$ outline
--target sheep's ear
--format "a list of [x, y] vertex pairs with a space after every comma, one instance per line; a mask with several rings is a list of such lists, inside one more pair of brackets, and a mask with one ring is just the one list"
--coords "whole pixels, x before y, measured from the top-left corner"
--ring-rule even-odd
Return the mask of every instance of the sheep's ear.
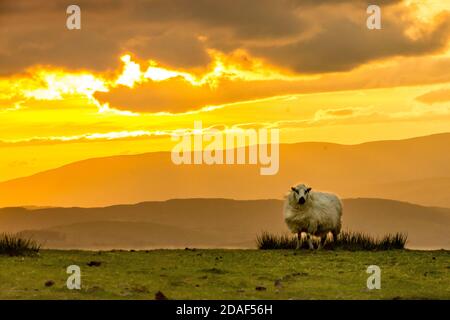
[[310, 186], [308, 189], [307, 187], [307, 192], [310, 192], [312, 188]]
[[295, 187], [291, 187], [291, 190], [297, 193], [298, 193], [298, 191]]

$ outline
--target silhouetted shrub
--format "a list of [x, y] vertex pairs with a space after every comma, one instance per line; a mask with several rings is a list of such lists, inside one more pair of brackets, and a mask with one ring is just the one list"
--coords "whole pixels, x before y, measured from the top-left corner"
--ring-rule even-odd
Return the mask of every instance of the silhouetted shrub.
[[41, 245], [32, 239], [26, 238], [21, 237], [17, 235], [4, 233], [0, 235], [0, 255], [18, 256], [29, 255], [33, 255], [38, 253], [40, 249]]

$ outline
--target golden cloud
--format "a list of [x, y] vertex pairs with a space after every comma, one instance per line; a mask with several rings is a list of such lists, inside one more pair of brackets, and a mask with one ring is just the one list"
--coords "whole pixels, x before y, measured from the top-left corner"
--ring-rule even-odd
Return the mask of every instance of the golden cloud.
[[446, 88], [446, 89], [437, 90], [429, 92], [420, 96], [416, 97], [416, 100], [428, 104], [440, 103], [450, 101], [450, 89]]

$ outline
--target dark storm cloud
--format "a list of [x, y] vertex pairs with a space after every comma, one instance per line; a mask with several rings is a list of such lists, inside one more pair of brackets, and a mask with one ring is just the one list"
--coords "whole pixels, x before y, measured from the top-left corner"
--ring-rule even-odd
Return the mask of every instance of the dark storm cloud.
[[418, 23], [413, 14], [399, 1], [377, 1], [382, 7], [382, 30], [370, 31], [365, 27], [367, 1], [351, 0], [324, 1], [302, 0], [236, 0], [230, 1], [208, 0], [129, 0], [77, 1], [82, 13], [82, 30], [68, 31], [65, 26], [66, 7], [73, 2], [64, 0], [50, 1], [2, 0], [0, 4], [0, 74], [15, 73], [35, 64], [48, 64], [75, 69], [90, 69], [99, 71], [116, 68], [120, 53], [132, 52], [142, 59], [153, 59], [172, 66], [186, 68], [204, 66], [210, 62], [206, 49], [210, 48], [228, 52], [238, 49], [245, 49], [256, 56], [267, 59], [270, 63], [288, 68], [299, 73], [319, 73], [348, 70], [372, 60], [394, 56], [422, 55], [444, 49], [449, 36], [449, 16], [444, 14], [432, 29], [425, 26], [416, 38], [409, 37], [405, 31]]
[[[403, 20], [388, 16], [382, 20], [382, 30], [368, 30], [361, 21], [365, 21], [366, 17], [365, 12], [355, 10], [355, 16], [360, 18], [355, 20], [348, 19], [339, 12], [329, 12], [326, 19], [322, 21], [318, 30], [314, 36], [278, 46], [265, 45], [248, 47], [251, 53], [264, 56], [280, 64], [300, 73], [317, 73], [333, 71], [345, 71], [369, 61], [394, 56], [406, 56], [421, 55], [439, 50], [445, 47], [448, 41], [450, 33], [450, 15], [443, 16], [434, 28], [422, 33], [418, 38], [414, 39], [405, 35], [406, 26], [410, 26]], [[405, 14], [399, 10], [398, 15]]]
[[204, 46], [192, 32], [179, 30], [162, 30], [160, 31], [150, 32], [146, 35], [142, 35], [134, 36], [130, 39], [124, 42], [122, 46], [126, 51], [129, 51], [139, 57], [151, 59], [173, 67], [188, 68], [205, 65], [210, 61]]
[[156, 59], [169, 65], [189, 67], [207, 64], [210, 61], [203, 44], [198, 39], [196, 33], [189, 29], [145, 20], [137, 14], [137, 8], [134, 2], [106, 0], [92, 1], [76, 1], [81, 9], [81, 30], [66, 30], [66, 8], [73, 2], [65, 1], [40, 2], [21, 0], [0, 2], [0, 74], [9, 74], [19, 72], [32, 65], [52, 65], [76, 69], [89, 69], [97, 71], [111, 70], [117, 67], [119, 62], [119, 55], [125, 52], [131, 52], [142, 58]]
[[299, 5], [293, 1], [279, 0], [244, 0], [234, 1], [200, 0], [193, 1], [183, 0], [171, 0], [143, 1], [141, 0], [136, 3], [136, 12], [139, 17], [151, 21], [194, 24], [204, 27], [203, 32], [207, 33], [224, 29], [234, 34], [238, 40], [251, 40], [257, 38], [273, 38], [284, 37], [298, 34], [300, 30], [306, 26], [300, 18], [299, 20], [295, 12]]

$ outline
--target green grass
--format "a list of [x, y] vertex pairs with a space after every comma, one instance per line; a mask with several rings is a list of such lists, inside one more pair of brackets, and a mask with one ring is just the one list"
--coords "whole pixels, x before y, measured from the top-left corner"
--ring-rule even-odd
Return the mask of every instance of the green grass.
[[[358, 251], [258, 250], [163, 250], [130, 252], [126, 251], [103, 252], [42, 250], [37, 257], [16, 257], [0, 256], [0, 299], [154, 299], [155, 293], [160, 291], [170, 299], [397, 299], [450, 299], [450, 251], [420, 251], [400, 250], [378, 251]], [[81, 290], [67, 290], [66, 285], [66, 267], [73, 264], [80, 266], [82, 275]], [[366, 270], [369, 265], [378, 265], [381, 269], [381, 289], [369, 291], [366, 287], [367, 276]]]
[[0, 234], [0, 255], [18, 256], [33, 255], [37, 254], [40, 249], [40, 244], [33, 240], [27, 238], [23, 238], [18, 235], [10, 234], [2, 233], [4, 234]]
[[[325, 243], [323, 249], [328, 250], [335, 250], [339, 249], [352, 251], [367, 250], [383, 250], [404, 249], [408, 237], [402, 233], [388, 234], [380, 238], [376, 238], [367, 234], [347, 231], [344, 231], [339, 234], [337, 241], [330, 241], [328, 238]], [[297, 240], [296, 236], [290, 235], [277, 235], [264, 232], [256, 238], [257, 246], [261, 250], [295, 249], [297, 245]], [[300, 249], [309, 249], [306, 239], [302, 239], [300, 243]], [[315, 246], [317, 249], [318, 242], [316, 238], [315, 242]]]

